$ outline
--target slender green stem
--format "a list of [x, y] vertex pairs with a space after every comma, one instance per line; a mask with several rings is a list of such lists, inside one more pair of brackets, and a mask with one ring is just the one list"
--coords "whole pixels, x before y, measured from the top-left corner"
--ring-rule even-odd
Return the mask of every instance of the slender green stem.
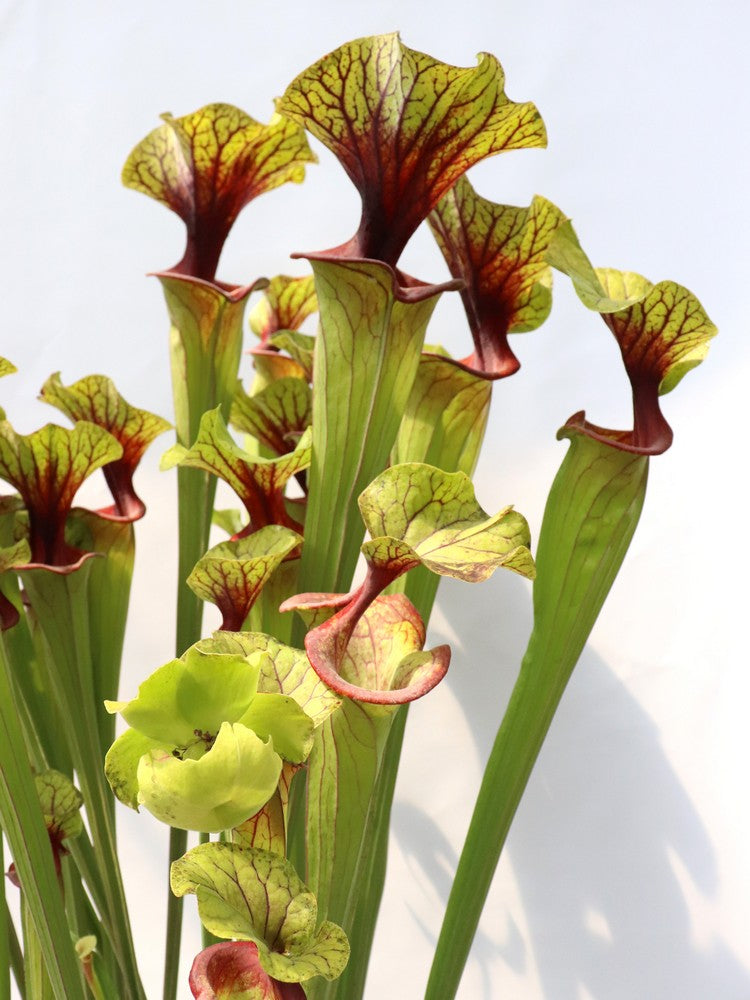
[[545, 511], [537, 555], [537, 577], [534, 587], [534, 627], [514, 690], [490, 754], [448, 902], [424, 1000], [451, 1000], [455, 996], [476, 929], [509, 828], [560, 700], [572, 672], [625, 556], [640, 516], [646, 489], [648, 459], [576, 434], [552, 486]]
[[67, 922], [58, 886], [52, 854], [13, 701], [8, 674], [4, 643], [0, 636], [0, 823], [7, 839], [24, 893], [24, 898], [44, 960], [46, 972], [57, 1000], [83, 1000], [83, 985], [70, 938]]
[[365, 831], [355, 882], [360, 890], [359, 901], [346, 912], [345, 921], [352, 951], [348, 965], [340, 978], [329, 985], [315, 997], [338, 997], [342, 1000], [359, 1000], [363, 995], [377, 919], [382, 898], [387, 864], [391, 809], [408, 714], [408, 704], [400, 707], [394, 718], [370, 805], [370, 815]]
[[343, 591], [349, 586], [364, 531], [357, 503], [358, 495], [387, 464], [417, 369], [425, 330], [438, 296], [407, 304], [396, 299], [393, 288], [394, 276], [389, 267], [372, 262], [317, 261], [313, 261], [320, 314], [321, 327], [315, 346], [313, 397], [313, 459], [309, 474], [309, 491], [300, 574], [300, 590]]
[[16, 986], [17, 992], [21, 1000], [26, 1000], [26, 987], [23, 964], [23, 955], [21, 947], [13, 921], [9, 919], [7, 926], [8, 954], [10, 967]]
[[204, 603], [189, 587], [186, 582], [195, 565], [207, 550], [216, 488], [216, 479], [203, 471], [189, 468], [178, 468], [178, 515], [179, 537], [176, 652], [178, 656], [201, 637], [203, 609]]
[[[179, 971], [180, 948], [182, 927], [183, 899], [175, 896], [170, 890], [168, 894], [167, 905], [166, 938], [163, 989], [164, 1000], [176, 997]], [[171, 828], [169, 843], [169, 866], [184, 855], [187, 849], [187, 831]]]
[[[407, 406], [392, 459], [393, 463], [411, 461], [427, 462], [449, 472], [460, 469], [470, 475], [475, 466], [484, 435], [490, 395], [490, 384], [458, 369], [447, 368], [450, 379], [438, 378], [430, 392], [425, 391], [424, 380], [419, 384], [420, 367], [414, 394], [423, 404], [415, 413]], [[350, 936], [352, 951], [348, 967], [336, 983], [337, 995], [348, 1000], [356, 1000], [363, 994], [371, 949], [385, 882], [391, 810], [408, 715], [408, 706], [402, 706], [394, 720], [375, 784], [356, 882], [363, 891], [351, 917]], [[390, 591], [404, 592], [416, 607], [427, 626], [441, 578], [424, 567], [417, 567], [391, 585]], [[462, 419], [446, 433], [441, 424], [451, 407], [458, 408]], [[432, 373], [437, 361], [431, 358], [425, 370]], [[465, 406], [467, 385], [472, 397], [470, 406]], [[459, 396], [463, 403], [463, 410], [456, 406]]]
[[[373, 792], [355, 882], [361, 891], [358, 898], [352, 893], [352, 909], [347, 912], [344, 925], [350, 929], [351, 956], [346, 969], [340, 978], [315, 994], [316, 998], [340, 997], [344, 1000], [358, 1000], [363, 994], [378, 915], [382, 899], [386, 874], [391, 811], [408, 716], [408, 704], [400, 707], [393, 721]], [[423, 567], [418, 567], [396, 582], [391, 589], [405, 591], [417, 608], [425, 623], [428, 623], [441, 578]]]
[[249, 616], [250, 621], [243, 626], [248, 630], [264, 632], [274, 636], [280, 643], [291, 644], [295, 616], [288, 613], [280, 613], [278, 609], [282, 602], [298, 592], [299, 559], [293, 559], [281, 563], [263, 588], [256, 603]]
[[6, 578], [3, 585], [13, 598], [21, 613], [20, 621], [4, 635], [5, 649], [10, 669], [9, 676], [29, 755], [34, 767], [40, 770], [52, 765], [63, 773], [70, 774], [72, 769], [64, 735], [65, 728], [60, 717], [60, 712], [44, 680], [42, 667], [36, 654], [28, 620], [23, 610], [17, 581], [14, 577], [12, 583]]
[[[201, 637], [203, 603], [186, 583], [187, 577], [207, 549], [217, 480], [200, 470], [185, 468], [178, 468], [178, 508], [179, 544], [177, 607], [176, 650], [178, 656]], [[174, 896], [168, 888], [163, 995], [164, 1000], [176, 1000], [182, 931], [183, 898]], [[187, 832], [172, 828], [169, 843], [169, 871], [173, 862], [182, 856], [187, 848]]]
[[[70, 893], [66, 882], [66, 899], [75, 899], [79, 912], [87, 913], [87, 926], [94, 929], [88, 933], [96, 933], [99, 943], [99, 949], [111, 966], [115, 964], [107, 936], [102, 933], [98, 917], [81, 882], [85, 882], [96, 906], [103, 913], [105, 905], [103, 885], [86, 829], [67, 845], [71, 858], [63, 861], [63, 873], [71, 883]], [[56, 726], [54, 733], [45, 733], [44, 746], [42, 739], [43, 730], [31, 716], [19, 685], [16, 685], [13, 692], [17, 711], [26, 742], [30, 760], [35, 771], [42, 772], [55, 763], [56, 769], [72, 774], [72, 767], [68, 764], [69, 754], [60, 737], [63, 730], [61, 726]], [[9, 657], [14, 682], [30, 661], [29, 656], [19, 661], [17, 645], [13, 648], [14, 656]], [[14, 965], [14, 974], [24, 971], [22, 959]], [[9, 929], [15, 934], [12, 924]]]
[[[179, 544], [177, 599], [176, 652], [179, 656], [201, 636], [203, 603], [187, 585], [186, 580], [196, 563], [207, 550], [216, 481], [205, 473], [194, 469], [178, 469], [178, 508]], [[184, 905], [183, 898], [174, 896], [169, 887], [169, 873], [172, 863], [183, 855], [187, 848], [187, 831], [172, 828], [170, 832], [167, 883], [167, 909], [163, 990], [163, 1000], [175, 1000], [177, 994]]]
[[[203, 603], [187, 584], [187, 578], [207, 549], [217, 480], [202, 471], [188, 468], [177, 468], [179, 541], [176, 628], [176, 655], [180, 655], [201, 637]], [[197, 345], [183, 339], [178, 323], [171, 328], [170, 348], [177, 440], [186, 447], [190, 447], [197, 435], [202, 414], [220, 401], [228, 406], [226, 399], [217, 399], [217, 382], [213, 372], [214, 363], [219, 361], [209, 356], [201, 358]], [[174, 896], [169, 887], [169, 872], [172, 863], [185, 853], [187, 846], [187, 832], [173, 828], [170, 832], [167, 880], [167, 909], [163, 990], [163, 1000], [176, 1000], [182, 934], [183, 898]], [[191, 328], [189, 309], [187, 327]]]
[[[69, 863], [70, 858], [62, 858], [61, 863], [61, 874], [63, 889], [63, 896], [66, 903], [66, 909], [71, 936], [77, 939], [82, 936], [87, 923], [83, 901], [85, 894], [80, 877], [75, 881], [76, 873]], [[93, 928], [89, 933], [94, 933]]]
[[[88, 935], [96, 936], [98, 952], [103, 956], [109, 951], [108, 938], [84, 885], [82, 872], [78, 868], [73, 857], [69, 855], [61, 859], [64, 894], [71, 932], [77, 938]], [[115, 969], [114, 955], [110, 955], [113, 961], [111, 968]], [[65, 845], [71, 845], [72, 840]]]
[[[39, 724], [39, 720], [32, 715], [22, 689], [16, 682], [17, 671], [13, 670], [12, 677], [14, 701], [26, 744], [28, 756], [35, 770], [39, 771], [47, 769], [49, 760], [60, 761], [56, 768], [64, 773], [70, 773], [70, 767], [63, 771], [67, 756], [67, 751], [58, 749], [60, 741], [57, 737], [43, 739], [44, 723]], [[15, 666], [19, 660], [9, 656], [9, 662]], [[53, 741], [56, 744], [50, 755], [50, 745]], [[59, 732], [60, 727], [54, 726], [55, 730]]]
[[[449, 941], [459, 957], [468, 954], [508, 831], [568, 679], [559, 679], [556, 685], [541, 689], [531, 670], [527, 669], [520, 674], [490, 756], [461, 856], [436, 952], [436, 958]], [[447, 1000], [455, 995], [466, 958], [459, 966], [457, 958], [446, 971], [446, 961], [434, 965], [425, 996], [426, 1000]], [[483, 906], [476, 906], [478, 897]]]
[[[120, 674], [135, 556], [135, 535], [133, 523], [110, 522], [91, 514], [90, 522], [92, 534], [93, 550], [105, 553], [105, 558], [92, 561], [89, 594], [89, 608], [92, 662], [96, 665], [93, 680], [96, 702], [101, 705], [105, 699], [118, 698]], [[98, 715], [101, 745], [105, 754], [114, 740], [116, 716], [101, 711]], [[111, 800], [114, 810], [114, 795]]]
[[353, 914], [363, 888], [356, 878], [360, 855], [366, 842], [371, 813], [371, 800], [395, 711], [346, 699], [338, 710], [318, 728], [308, 766], [307, 872], [305, 881], [317, 898], [321, 916], [340, 924], [348, 934], [347, 914]]
[[31, 996], [38, 1000], [54, 1000], [55, 994], [45, 963], [43, 954], [36, 931], [34, 921], [22, 896], [21, 909], [24, 944], [24, 963], [25, 979]]
[[67, 843], [67, 847], [77, 870], [87, 887], [96, 908], [100, 913], [106, 913], [106, 898], [103, 879], [97, 863], [93, 847], [85, 829], [82, 834]]
[[11, 916], [8, 909], [5, 891], [6, 881], [4, 877], [5, 869], [3, 841], [2, 832], [0, 828], [0, 1000], [10, 1000], [10, 936], [12, 925]]
[[[111, 943], [84, 885], [86, 866], [79, 867], [73, 855], [62, 858], [62, 868], [66, 906], [71, 927], [71, 933], [77, 938], [92, 935], [96, 938], [96, 959], [90, 958], [89, 964], [92, 969], [94, 961], [96, 965], [96, 978], [106, 981], [119, 980], [121, 976], [117, 961]], [[66, 846], [70, 848], [73, 844], [86, 843], [89, 855], [91, 854], [91, 845], [83, 835], [68, 842]], [[123, 990], [120, 988], [107, 992], [108, 997], [121, 997]], [[88, 979], [88, 975], [84, 967], [84, 976]]]
[[307, 878], [306, 865], [306, 837], [305, 818], [307, 787], [307, 768], [302, 768], [294, 775], [291, 786], [287, 815], [287, 858], [297, 871], [303, 878]]
[[98, 715], [104, 709], [95, 703], [90, 656], [87, 599], [88, 575], [85, 562], [77, 571], [66, 576], [41, 569], [23, 571], [22, 576], [37, 620], [38, 634], [37, 650], [46, 667], [46, 678], [49, 688], [64, 714], [76, 724], [65, 727], [69, 746], [84, 798], [104, 900], [102, 919], [110, 935], [113, 948], [124, 977], [127, 997], [145, 998], [137, 967], [117, 852], [110, 790], [104, 775]]
[[[181, 275], [162, 275], [161, 280], [171, 321], [170, 358], [177, 442], [189, 448], [197, 438], [202, 414], [220, 404], [223, 415], [228, 420], [230, 403], [235, 390], [242, 348], [242, 321], [250, 288], [243, 290], [239, 297], [228, 295], [222, 288]], [[216, 480], [200, 470], [179, 468], [178, 478], [179, 573], [177, 605], [177, 656], [201, 637], [202, 603], [185, 584], [188, 575], [207, 548], [216, 484]]]
[[[374, 262], [313, 261], [321, 324], [315, 347], [313, 398], [313, 451], [300, 573], [300, 590], [343, 591], [349, 587], [364, 530], [357, 502], [360, 492], [386, 467], [417, 370], [426, 327], [437, 300], [437, 294], [419, 301], [401, 302], [394, 292], [394, 274], [389, 268]], [[326, 722], [310, 756], [306, 810], [298, 794], [290, 802], [288, 830], [291, 856], [299, 867], [303, 836], [300, 828], [305, 825], [307, 854], [306, 876], [324, 912], [335, 921], [345, 893], [354, 891], [350, 880], [356, 869], [365, 833], [373, 782], [376, 777], [382, 745], [376, 748], [372, 741], [375, 728], [365, 736], [366, 746], [349, 747], [359, 764], [347, 761], [332, 733], [334, 724], [345, 742], [352, 736], [343, 722]], [[320, 768], [321, 755], [334, 753], [335, 766]], [[301, 645], [303, 630], [295, 621], [292, 641]], [[340, 817], [331, 827], [331, 806], [335, 800]], [[351, 716], [354, 729], [363, 721]]]

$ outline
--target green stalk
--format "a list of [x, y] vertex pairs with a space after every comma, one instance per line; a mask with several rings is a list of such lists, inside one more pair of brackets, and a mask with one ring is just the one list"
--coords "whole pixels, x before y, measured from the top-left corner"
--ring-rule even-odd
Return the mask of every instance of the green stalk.
[[341, 977], [314, 996], [318, 998], [337, 996], [347, 1000], [357, 1000], [363, 995], [377, 920], [383, 893], [387, 863], [391, 810], [408, 713], [408, 704], [399, 707], [393, 721], [371, 800], [368, 820], [354, 883], [360, 890], [359, 901], [345, 912], [346, 926], [350, 927], [349, 936], [351, 951], [349, 962]]
[[[176, 652], [178, 656], [201, 638], [202, 630], [203, 602], [186, 583], [189, 574], [208, 548], [212, 514], [216, 489], [216, 478], [200, 470], [187, 468], [178, 468], [178, 519], [179, 543], [177, 597]], [[172, 894], [167, 881], [168, 892], [163, 987], [163, 1000], [175, 1000], [177, 993], [182, 932], [183, 898]], [[168, 878], [172, 863], [184, 855], [187, 849], [187, 831], [171, 828], [169, 837]], [[196, 435], [202, 412], [180, 429], [184, 421], [177, 419], [178, 441], [189, 447]], [[178, 415], [181, 411], [176, 399], [179, 390], [175, 376], [175, 408]]]
[[350, 929], [346, 922], [347, 912], [356, 906], [362, 887], [355, 878], [370, 813], [370, 801], [394, 713], [393, 708], [383, 708], [346, 699], [332, 717], [330, 726], [324, 724], [316, 732], [316, 742], [308, 764], [307, 789], [308, 793], [307, 854], [306, 882], [317, 899], [321, 917], [342, 925], [348, 934]]
[[31, 915], [22, 894], [21, 905], [21, 911], [24, 945], [24, 963], [25, 979], [31, 996], [38, 1000], [54, 1000], [55, 995], [50, 978], [47, 972], [42, 951]]
[[[26, 620], [22, 618], [12, 630], [5, 634], [5, 651], [12, 681], [15, 685], [13, 692], [16, 709], [26, 743], [28, 756], [34, 771], [40, 773], [53, 766], [64, 773], [73, 773], [69, 752], [63, 741], [64, 727], [56, 723], [53, 732], [44, 731], [44, 717], [41, 722], [32, 716], [27, 706], [19, 679], [24, 673], [31, 674], [33, 667], [34, 687], [38, 692], [37, 713], [40, 705], [47, 710], [54, 701], [45, 691], [41, 673]], [[63, 872], [72, 884], [70, 893], [66, 890], [66, 898], [79, 900], [87, 916], [87, 924], [98, 937], [100, 951], [114, 969], [115, 964], [107, 936], [102, 933], [99, 918], [81, 883], [85, 882], [96, 907], [103, 912], [105, 904], [103, 885], [86, 829], [67, 844], [71, 859], [63, 859]], [[13, 962], [14, 975], [23, 977], [23, 961], [20, 951]], [[18, 946], [14, 928], [10, 924], [11, 942]], [[27, 684], [23, 690], [30, 690]]]
[[106, 899], [103, 878], [98, 866], [93, 847], [85, 830], [76, 838], [70, 841], [66, 845], [77, 870], [85, 883], [94, 905], [99, 912], [103, 914], [106, 909]]
[[[102, 924], [83, 883], [83, 875], [72, 856], [62, 857], [62, 867], [64, 894], [72, 935], [77, 939], [90, 935], [96, 937], [96, 961], [91, 955], [85, 960], [79, 956], [84, 976], [91, 991], [97, 996], [105, 996], [110, 1000], [118, 1000], [122, 991], [109, 986], [105, 989], [103, 984], [110, 984], [121, 979], [117, 961], [108, 936]], [[79, 837], [65, 844], [69, 848], [74, 843], [83, 839]], [[98, 982], [99, 994], [94, 990]]]
[[[97, 938], [97, 950], [101, 962], [109, 967], [113, 974], [117, 973], [117, 965], [115, 957], [111, 949], [108, 936], [105, 931], [83, 883], [83, 874], [78, 868], [72, 856], [64, 856], [62, 860], [62, 868], [64, 895], [72, 934], [77, 938], [92, 935]], [[69, 848], [74, 841], [69, 841], [65, 846]]]
[[16, 709], [22, 721], [21, 729], [27, 742], [29, 756], [35, 768], [42, 770], [51, 765], [64, 773], [70, 774], [72, 769], [64, 736], [64, 728], [59, 709], [46, 686], [24, 610], [17, 578], [10, 574], [4, 574], [2, 586], [6, 595], [19, 610], [20, 618], [17, 624], [4, 634], [5, 650], [10, 669], [9, 676], [13, 691]]
[[[277, 568], [261, 591], [256, 606], [252, 609], [249, 617], [250, 621], [245, 627], [251, 630], [264, 632], [273, 636], [282, 643], [291, 644], [294, 621], [294, 616], [287, 613], [280, 613], [278, 609], [282, 602], [298, 592], [299, 558], [285, 560]], [[253, 614], [257, 608], [257, 615]]]
[[24, 972], [23, 967], [23, 954], [13, 922], [9, 920], [7, 926], [8, 953], [10, 966], [16, 985], [17, 992], [21, 1000], [26, 1000], [26, 989]]
[[200, 639], [202, 632], [203, 601], [190, 589], [186, 582], [195, 565], [208, 549], [212, 514], [216, 489], [216, 478], [197, 469], [179, 468], [177, 472], [178, 480], [178, 517], [179, 539], [176, 644], [176, 655], [182, 655], [188, 647]]
[[[205, 412], [220, 405], [224, 419], [228, 420], [231, 400], [235, 390], [242, 348], [242, 326], [245, 308], [252, 286], [229, 291], [205, 281], [174, 273], [165, 272], [159, 275], [170, 318], [170, 355], [176, 434], [178, 443], [189, 449], [198, 435], [201, 418]], [[178, 473], [179, 575], [177, 601], [177, 656], [200, 638], [203, 604], [185, 582], [194, 565], [207, 549], [216, 483], [215, 478], [200, 470], [180, 468]]]
[[[176, 655], [180, 655], [191, 645], [201, 638], [203, 603], [185, 582], [194, 566], [207, 550], [217, 479], [197, 469], [178, 468], [178, 517], [179, 539], [176, 640]], [[176, 1000], [182, 931], [183, 898], [174, 895], [167, 884], [167, 909], [163, 987], [163, 1000]], [[183, 856], [187, 849], [187, 831], [171, 828], [169, 840], [168, 874], [173, 862]], [[189, 438], [191, 431], [184, 431], [184, 439]]]
[[12, 929], [12, 920], [8, 909], [5, 891], [6, 881], [4, 877], [5, 869], [2, 831], [0, 827], [0, 1000], [10, 1000], [10, 937]]
[[[63, 897], [66, 902], [66, 911], [71, 935], [76, 939], [82, 936], [87, 923], [85, 916], [84, 901], [85, 891], [79, 878], [76, 885], [75, 876], [76, 872], [69, 862], [70, 858], [61, 858], [61, 873], [63, 892]], [[93, 929], [89, 933], [95, 933]]]
[[[182, 926], [183, 898], [175, 896], [172, 892], [168, 890], [163, 991], [164, 1000], [172, 1000], [176, 997], [178, 977]], [[187, 852], [187, 832], [171, 827], [169, 842], [168, 871], [171, 870], [172, 863], [180, 858]]]
[[[218, 286], [183, 275], [166, 273], [159, 275], [171, 321], [170, 356], [177, 442], [189, 449], [197, 437], [202, 414], [221, 404], [223, 419], [228, 420], [231, 400], [235, 390], [242, 347], [242, 322], [251, 286], [228, 292]], [[187, 577], [208, 547], [216, 484], [215, 478], [198, 469], [178, 468], [178, 520], [179, 542], [177, 599], [176, 652], [177, 657], [201, 638], [203, 603], [186, 584]], [[167, 887], [168, 896], [163, 991], [164, 1000], [176, 999], [182, 926], [183, 898], [175, 897]], [[169, 866], [186, 852], [187, 832], [172, 828], [169, 845]]]
[[[386, 467], [417, 370], [424, 333], [440, 294], [431, 289], [421, 301], [399, 301], [394, 290], [395, 274], [388, 266], [372, 261], [312, 260], [320, 313], [320, 331], [315, 344], [313, 399], [313, 451], [299, 585], [301, 591], [344, 591], [349, 588], [364, 530], [357, 503], [361, 491]], [[327, 916], [335, 920], [340, 898], [357, 866], [368, 810], [353, 765], [354, 786], [328, 767], [322, 772], [314, 794], [322, 799], [320, 805], [302, 810], [303, 796], [294, 794], [289, 809], [289, 856], [301, 871], [302, 824], [306, 824], [307, 874]], [[324, 723], [311, 756], [310, 770], [325, 746], [336, 746], [333, 727], [344, 725], [331, 719]], [[348, 832], [335, 850], [328, 805], [337, 800], [337, 828]], [[370, 776], [365, 785], [369, 797], [378, 766], [362, 761]], [[304, 631], [296, 621], [292, 639], [299, 645]], [[295, 793], [301, 792], [302, 777], [295, 779]]]
[[[492, 383], [454, 365], [448, 360], [437, 355], [423, 354], [392, 453], [392, 464], [417, 461], [433, 465], [448, 472], [462, 471], [471, 476], [476, 465], [487, 425]], [[408, 704], [398, 708], [389, 736], [374, 789], [356, 882], [362, 892], [352, 917], [350, 940], [352, 951], [347, 968], [336, 983], [339, 997], [355, 1000], [363, 995], [373, 939], [385, 883], [391, 810], [408, 716]], [[390, 589], [406, 592], [427, 626], [442, 577], [420, 566], [395, 582]]]
[[309, 475], [309, 494], [300, 577], [301, 591], [344, 591], [349, 587], [364, 530], [357, 505], [358, 494], [386, 467], [417, 370], [425, 329], [439, 296], [436, 292], [420, 301], [400, 302], [394, 295], [395, 275], [391, 268], [377, 262], [312, 260], [320, 313], [320, 331], [315, 344], [313, 399], [313, 460]]
[[537, 577], [534, 587], [534, 627], [511, 698], [488, 761], [450, 895], [425, 995], [425, 1000], [450, 1000], [455, 996], [499, 857], [514, 815], [565, 688], [620, 567], [639, 520], [646, 489], [648, 459], [563, 428], [572, 441], [548, 497], [537, 551]]
[[8, 674], [8, 663], [3, 639], [0, 635], [0, 823], [7, 839], [24, 893], [25, 904], [41, 950], [47, 974], [56, 1000], [84, 1000], [83, 986], [70, 935], [59, 889], [51, 850], [15, 709]]
[[[86, 518], [92, 534], [92, 550], [104, 553], [104, 559], [91, 560], [89, 602], [91, 657], [96, 666], [93, 680], [96, 703], [100, 705], [107, 699], [118, 698], [122, 655], [127, 622], [131, 586], [135, 557], [135, 534], [133, 524], [109, 521], [94, 514]], [[98, 712], [101, 748], [105, 754], [115, 738], [115, 716], [105, 712]]]
[[89, 559], [79, 569], [69, 574], [59, 574], [46, 569], [24, 570], [20, 573], [36, 618], [38, 653], [46, 668], [46, 683], [64, 715], [76, 723], [65, 727], [70, 751], [84, 798], [104, 900], [102, 920], [107, 930], [124, 979], [126, 996], [146, 1000], [138, 972], [116, 847], [115, 829], [110, 790], [104, 775], [102, 750], [99, 740], [100, 727], [99, 714], [105, 710], [95, 702], [94, 674], [90, 653], [88, 610]]
[[[105, 905], [102, 883], [86, 829], [67, 845], [70, 855], [70, 859], [63, 859], [63, 873], [66, 880], [66, 899], [74, 900], [78, 912], [86, 912], [87, 924], [98, 937], [100, 949], [105, 953], [111, 950], [106, 935], [102, 934], [98, 916], [82, 884], [83, 879], [95, 904], [102, 911]], [[54, 734], [46, 733], [31, 716], [20, 688], [17, 682], [12, 694], [26, 743], [28, 756], [35, 773], [41, 773], [53, 765], [64, 773], [72, 773], [68, 751], [60, 737], [64, 730], [62, 726], [57, 726]], [[32, 652], [19, 658], [19, 650], [26, 650], [26, 643], [13, 645], [13, 655], [6, 655], [14, 683], [36, 656], [26, 622], [22, 619], [9, 635], [23, 628]], [[19, 961], [14, 963], [14, 975], [23, 974], [22, 956]], [[15, 929], [9, 924], [9, 930], [15, 938]], [[9, 645], [6, 641], [6, 654], [10, 654]], [[114, 956], [108, 955], [111, 960], [114, 969]], [[51, 699], [47, 696], [46, 701], [51, 704]]]
[[307, 768], [301, 768], [294, 776], [291, 783], [287, 815], [287, 835], [286, 856], [295, 869], [303, 878], [307, 878], [306, 843], [306, 807], [307, 785]]

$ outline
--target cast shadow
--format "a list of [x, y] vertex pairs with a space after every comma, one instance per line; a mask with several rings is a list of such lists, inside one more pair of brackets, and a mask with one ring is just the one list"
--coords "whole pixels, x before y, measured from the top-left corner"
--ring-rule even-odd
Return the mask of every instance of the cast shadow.
[[[724, 944], [696, 942], [682, 886], [711, 902], [718, 892], [717, 866], [710, 836], [664, 752], [655, 724], [602, 659], [587, 647], [573, 675], [515, 819], [506, 848], [521, 899], [525, 935], [506, 911], [500, 948], [485, 934], [479, 932], [471, 955], [483, 974], [482, 1000], [498, 1000], [489, 971], [499, 952], [503, 961], [520, 974], [533, 961], [547, 1000], [675, 1000], [746, 1000], [750, 995], [750, 973]], [[453, 661], [446, 681], [467, 717], [480, 759], [486, 761], [499, 721], [498, 707], [506, 704], [530, 628], [530, 600], [525, 589], [499, 575], [472, 591], [470, 602], [462, 585], [444, 581], [430, 642], [450, 641], [450, 633], [463, 637], [460, 646], [453, 641]], [[393, 833], [406, 857], [415, 858], [444, 904], [458, 857], [426, 810], [397, 799], [393, 811]], [[493, 651], [485, 638], [487, 622], [496, 620], [502, 607], [503, 649], [511, 650], [507, 665], [477, 684], [477, 663], [493, 663]]]

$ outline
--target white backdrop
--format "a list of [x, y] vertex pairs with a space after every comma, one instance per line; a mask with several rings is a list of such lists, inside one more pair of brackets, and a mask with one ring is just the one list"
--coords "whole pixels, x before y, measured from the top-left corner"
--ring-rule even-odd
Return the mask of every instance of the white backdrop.
[[[481, 195], [525, 205], [542, 193], [570, 214], [594, 263], [637, 270], [654, 280], [673, 277], [696, 292], [721, 331], [706, 363], [664, 400], [676, 436], [673, 450], [653, 462], [646, 509], [628, 559], [572, 680], [517, 817], [462, 985], [461, 1000], [746, 1000], [750, 995], [750, 860], [747, 612], [745, 496], [748, 347], [746, 296], [748, 254], [748, 14], [742, 0], [719, 0], [694, 10], [675, 0], [633, 0], [627, 6], [581, 1], [385, 3], [359, 7], [337, 0], [269, 4], [189, 0], [130, 4], [0, 0], [0, 215], [4, 248], [1, 350], [21, 371], [0, 383], [1, 401], [18, 430], [27, 432], [56, 416], [34, 398], [46, 376], [59, 369], [66, 384], [91, 371], [109, 373], [130, 402], [170, 415], [165, 312], [159, 286], [143, 273], [173, 265], [182, 254], [183, 225], [163, 207], [119, 186], [119, 171], [129, 150], [168, 110], [179, 116], [213, 100], [232, 102], [264, 121], [289, 78], [350, 37], [400, 29], [405, 43], [455, 64], [470, 65], [479, 49], [501, 58], [513, 100], [535, 100], [547, 123], [550, 148], [492, 158], [470, 174]], [[501, 573], [480, 588], [444, 584], [431, 638], [451, 641], [455, 655], [447, 681], [412, 711], [394, 810], [391, 866], [367, 998], [421, 996], [450, 881], [482, 770], [528, 634], [531, 606], [525, 582]], [[546, 491], [565, 450], [554, 431], [581, 406], [596, 423], [624, 427], [630, 412], [614, 346], [599, 319], [582, 309], [560, 279], [552, 318], [540, 330], [513, 340], [524, 368], [495, 391], [490, 431], [475, 483], [485, 509], [516, 503], [537, 533]], [[352, 234], [358, 218], [357, 198], [336, 162], [315, 143], [321, 161], [301, 187], [288, 186], [251, 204], [231, 235], [218, 274], [227, 282], [304, 269], [287, 254], [333, 246]], [[151, 509], [138, 528], [139, 555], [123, 694], [172, 655], [175, 550], [174, 477], [156, 471], [167, 436], [154, 446], [136, 484]], [[159, 996], [166, 838], [155, 820], [122, 810], [122, 846], [148, 994]], [[429, 336], [458, 352], [469, 348], [456, 296], [438, 307]], [[446, 271], [427, 233], [419, 231], [403, 258], [404, 269], [424, 279], [441, 279]], [[189, 900], [188, 952], [199, 949], [193, 901]]]

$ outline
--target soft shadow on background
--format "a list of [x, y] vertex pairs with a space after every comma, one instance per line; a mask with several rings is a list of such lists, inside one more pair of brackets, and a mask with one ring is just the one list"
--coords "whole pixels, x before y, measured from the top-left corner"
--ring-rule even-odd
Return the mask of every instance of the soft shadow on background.
[[[699, 942], [696, 937], [683, 885], [710, 903], [718, 891], [717, 870], [711, 838], [662, 749], [656, 725], [603, 660], [587, 647], [573, 675], [514, 822], [503, 863], [516, 883], [520, 913], [494, 897], [475, 941], [471, 962], [479, 967], [482, 1000], [510, 995], [498, 979], [497, 960], [522, 977], [533, 963], [544, 1000], [632, 1000], [636, 997], [646, 1000], [745, 1000], [750, 994], [750, 973], [721, 941]], [[447, 682], [465, 716], [480, 761], [485, 761], [495, 736], [500, 707], [507, 702], [516, 669], [512, 656], [523, 651], [530, 624], [529, 599], [523, 587], [498, 577], [471, 591], [452, 581], [443, 582], [431, 640], [438, 643], [459, 634], [467, 639], [455, 648]], [[445, 906], [458, 853], [431, 811], [432, 800], [401, 784], [394, 807], [394, 836], [398, 849]], [[504, 626], [500, 648], [512, 651], [505, 664], [488, 680], [493, 654], [486, 638], [489, 623], [498, 621], [500, 607]], [[439, 919], [428, 923], [412, 908], [415, 923], [434, 946]], [[425, 718], [412, 718], [417, 741]], [[476, 981], [473, 990], [459, 995], [478, 998]], [[472, 807], [467, 800], [461, 832]], [[452, 734], [445, 732], [449, 759]], [[467, 746], [453, 748], [466, 755]]]

